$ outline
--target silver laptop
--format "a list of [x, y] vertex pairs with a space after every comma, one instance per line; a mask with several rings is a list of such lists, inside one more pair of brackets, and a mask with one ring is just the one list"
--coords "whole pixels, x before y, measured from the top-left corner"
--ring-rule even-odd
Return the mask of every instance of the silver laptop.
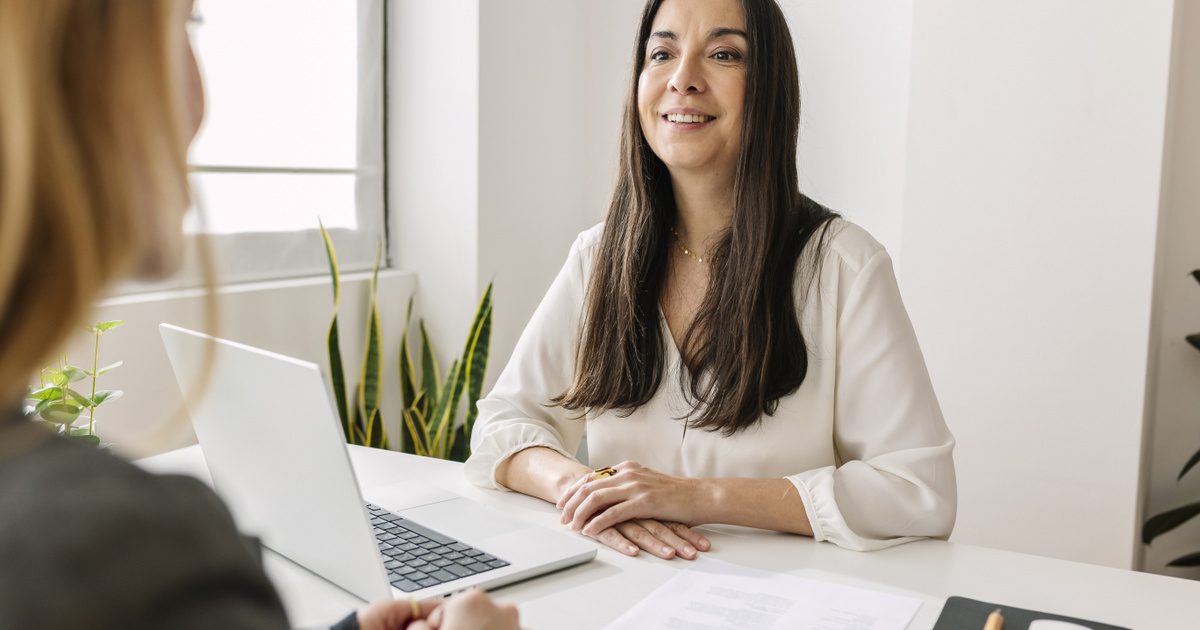
[[[318, 365], [162, 323], [160, 333], [184, 396], [202, 383], [208, 349], [215, 354], [202, 399], [191, 402], [189, 412], [216, 489], [229, 506], [240, 529], [261, 538], [264, 545], [367, 601], [395, 596], [438, 597], [470, 587], [492, 588], [591, 560], [597, 553], [594, 545], [578, 537], [530, 525], [426, 483], [400, 479], [363, 496], [350, 461], [342, 427], [332, 405], [328, 385]], [[380, 463], [396, 455], [380, 451]]]

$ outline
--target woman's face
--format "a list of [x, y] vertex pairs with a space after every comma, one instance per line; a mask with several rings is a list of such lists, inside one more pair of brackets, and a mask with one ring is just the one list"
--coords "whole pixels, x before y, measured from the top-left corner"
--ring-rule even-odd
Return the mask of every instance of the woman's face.
[[638, 109], [642, 130], [651, 148], [673, 173], [688, 172], [731, 173], [739, 150], [746, 75], [746, 56], [748, 51], [743, 11], [739, 0], [664, 0], [654, 18], [638, 85]]

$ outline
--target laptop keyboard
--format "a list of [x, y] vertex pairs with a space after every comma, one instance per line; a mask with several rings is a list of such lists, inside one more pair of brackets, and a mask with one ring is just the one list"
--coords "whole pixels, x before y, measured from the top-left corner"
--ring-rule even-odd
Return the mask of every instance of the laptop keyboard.
[[376, 505], [366, 503], [370, 520], [388, 575], [388, 581], [395, 587], [407, 593], [508, 566], [508, 562], [487, 554], [482, 551], [407, 520]]

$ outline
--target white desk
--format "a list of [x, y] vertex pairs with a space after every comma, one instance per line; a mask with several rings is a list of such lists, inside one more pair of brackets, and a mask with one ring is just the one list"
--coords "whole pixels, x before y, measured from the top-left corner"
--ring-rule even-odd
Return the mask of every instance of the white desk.
[[[711, 557], [758, 568], [918, 597], [924, 602], [910, 629], [931, 629], [947, 596], [956, 595], [1089, 619], [1141, 630], [1200, 629], [1200, 582], [1178, 579], [939, 541], [922, 541], [868, 554], [848, 551], [803, 537], [719, 526], [705, 529], [713, 544]], [[601, 546], [597, 559], [589, 563], [494, 591], [495, 599], [519, 605], [523, 627], [540, 630], [570, 627], [575, 630], [603, 627], [686, 565], [686, 560], [662, 561], [644, 553], [633, 559]], [[525, 496], [478, 489], [463, 482], [459, 464], [352, 446], [351, 456], [363, 488], [376, 487], [403, 480], [422, 480], [500, 509], [517, 518], [558, 529], [555, 507]], [[293, 624], [303, 626], [331, 622], [362, 603], [357, 598], [271, 552], [266, 552], [266, 568], [282, 594]], [[156, 472], [182, 472], [210, 480], [199, 447], [189, 447], [138, 462]]]

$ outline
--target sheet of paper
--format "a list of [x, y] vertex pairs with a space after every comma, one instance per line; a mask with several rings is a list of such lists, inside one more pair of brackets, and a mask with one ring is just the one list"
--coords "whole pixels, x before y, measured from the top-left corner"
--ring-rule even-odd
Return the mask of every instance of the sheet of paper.
[[714, 630], [718, 629], [761, 630], [904, 630], [919, 609], [922, 600], [865, 589], [751, 569], [710, 559], [701, 559], [669, 580], [610, 625], [606, 630]]

